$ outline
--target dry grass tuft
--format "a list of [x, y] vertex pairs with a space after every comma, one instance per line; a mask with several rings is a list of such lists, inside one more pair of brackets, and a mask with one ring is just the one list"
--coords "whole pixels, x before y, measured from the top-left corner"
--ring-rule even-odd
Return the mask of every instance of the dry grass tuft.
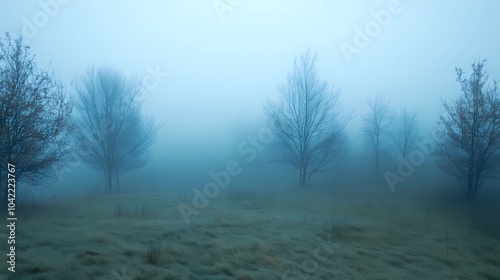
[[147, 259], [150, 264], [157, 265], [161, 263], [162, 259], [162, 246], [161, 242], [157, 241], [150, 241], [147, 245]]

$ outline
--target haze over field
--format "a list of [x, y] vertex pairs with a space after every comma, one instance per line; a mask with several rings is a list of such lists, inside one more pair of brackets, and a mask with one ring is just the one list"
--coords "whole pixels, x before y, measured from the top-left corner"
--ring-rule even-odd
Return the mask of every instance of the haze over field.
[[[44, 12], [44, 2], [10, 2], [4, 1], [0, 14], [2, 30], [17, 34], [25, 34], [40, 67], [47, 67], [51, 63], [55, 73], [63, 80], [66, 88], [71, 90], [71, 81], [90, 66], [110, 65], [128, 74], [137, 74], [140, 78], [158, 72], [150, 83], [159, 82], [146, 94], [144, 111], [166, 125], [159, 130], [159, 140], [153, 148], [153, 161], [143, 172], [154, 185], [181, 183], [185, 178], [181, 170], [194, 170], [203, 177], [213, 162], [229, 160], [237, 145], [254, 131], [265, 126], [262, 105], [269, 98], [276, 98], [277, 85], [283, 82], [292, 66], [294, 57], [310, 49], [318, 53], [318, 75], [341, 89], [341, 102], [347, 111], [354, 109], [354, 117], [348, 128], [357, 149], [363, 149], [358, 136], [360, 120], [366, 109], [365, 100], [382, 92], [395, 107], [406, 104], [421, 110], [422, 127], [431, 128], [442, 109], [439, 98], [454, 98], [460, 93], [454, 67], [467, 68], [475, 59], [488, 58], [487, 69], [494, 79], [500, 70], [499, 61], [496, 11], [499, 4], [493, 1], [467, 2], [399, 1], [398, 14], [392, 14], [387, 24], [357, 53], [351, 54], [349, 63], [341, 48], [343, 43], [355, 47], [356, 28], [364, 30], [374, 19], [373, 13], [388, 9], [391, 1], [315, 1], [311, 3], [303, 1], [234, 1], [235, 5], [228, 8], [223, 1], [163, 1], [144, 4], [131, 1], [82, 2], [76, 1], [46, 6], [54, 12]], [[65, 178], [79, 183], [78, 169]]]
[[[305, 256], [285, 248], [297, 237], [296, 251], [314, 251], [308, 240], [335, 234], [342, 254], [308, 275], [327, 278], [337, 274], [340, 279], [362, 279], [379, 265], [391, 272], [374, 276], [386, 279], [500, 279], [498, 248], [491, 244], [498, 244], [500, 225], [497, 206], [500, 198], [500, 104], [495, 81], [500, 80], [500, 1], [358, 0], [353, 1], [303, 0], [250, 1], [242, 0], [88, 1], [65, 0], [15, 1], [0, 0], [0, 42], [7, 46], [8, 32], [14, 42], [20, 35], [38, 69], [52, 71], [55, 83], [59, 82], [72, 110], [70, 123], [76, 125], [62, 164], [43, 169], [47, 178], [34, 182], [18, 181], [19, 190], [35, 190], [41, 201], [55, 199], [38, 213], [27, 211], [26, 231], [37, 227], [36, 217], [56, 221], [68, 219], [68, 224], [58, 224], [59, 232], [72, 232], [77, 226], [99, 221], [96, 232], [86, 232], [78, 242], [90, 242], [90, 252], [108, 246], [115, 235], [123, 254], [115, 258], [107, 249], [94, 255], [85, 251], [86, 245], [64, 251], [77, 241], [58, 235], [62, 243], [55, 254], [69, 253], [73, 276], [83, 279], [109, 279], [110, 271], [119, 271], [119, 264], [140, 264], [141, 272], [125, 273], [134, 279], [178, 279], [203, 279], [207, 275], [230, 279], [279, 279]], [[479, 147], [489, 138], [489, 149], [469, 161], [480, 162], [490, 152], [485, 169], [480, 163], [472, 164], [469, 181], [449, 170], [465, 154], [475, 154], [475, 150], [446, 150], [459, 142], [439, 119], [449, 113], [443, 103], [452, 104], [462, 96], [464, 87], [471, 93], [491, 93], [491, 102], [481, 103], [486, 115], [477, 122], [491, 124], [490, 129], [478, 128]], [[139, 143], [142, 136], [153, 141], [117, 160], [94, 150], [105, 146], [92, 128], [105, 135], [110, 133], [97, 122], [114, 108], [123, 116], [129, 113], [118, 103], [100, 107], [88, 100], [103, 98], [110, 88], [121, 88], [109, 96], [133, 100], [127, 125], [108, 150], [121, 150]], [[64, 277], [64, 271], [49, 263], [20, 262], [22, 277]], [[179, 245], [170, 248], [168, 260], [151, 261], [152, 243], [164, 229], [161, 220], [167, 220], [168, 229], [161, 253], [175, 237]], [[242, 268], [226, 259], [232, 250], [252, 251], [257, 263]], [[7, 50], [0, 53], [0, 95], [12, 93], [7, 82]], [[397, 248], [408, 245], [411, 251], [427, 245], [434, 248], [436, 255], [398, 256]], [[199, 246], [210, 247], [223, 264], [222, 268], [196, 255]], [[239, 238], [233, 228], [257, 227], [248, 244], [228, 242]], [[291, 225], [298, 227], [278, 245], [264, 236], [286, 230]], [[53, 234], [47, 231], [39, 235], [28, 233], [29, 247], [39, 246]], [[469, 88], [478, 72], [488, 77], [480, 91]], [[381, 265], [364, 260], [376, 251], [387, 252]], [[473, 177], [477, 175], [478, 194], [465, 191], [473, 186]], [[459, 268], [471, 260], [478, 269]], [[12, 113], [3, 113], [0, 120], [16, 119]], [[442, 266], [429, 268], [433, 258], [441, 261]], [[390, 243], [389, 228], [395, 231], [395, 243]], [[206, 232], [190, 231], [194, 226], [206, 227]], [[292, 113], [304, 109], [303, 120]], [[459, 114], [462, 122], [475, 114]], [[423, 243], [404, 239], [407, 233]], [[449, 247], [450, 232], [457, 245]], [[3, 154], [1, 160], [17, 159]], [[74, 211], [74, 216], [63, 216], [67, 211]], [[10, 102], [0, 98], [3, 108]], [[1, 152], [9, 150], [2, 141]], [[281, 253], [272, 260], [264, 257]], [[205, 236], [214, 237], [205, 245]], [[467, 132], [460, 139], [467, 143]], [[138, 227], [149, 228], [145, 234]], [[380, 241], [381, 248], [371, 246]]]

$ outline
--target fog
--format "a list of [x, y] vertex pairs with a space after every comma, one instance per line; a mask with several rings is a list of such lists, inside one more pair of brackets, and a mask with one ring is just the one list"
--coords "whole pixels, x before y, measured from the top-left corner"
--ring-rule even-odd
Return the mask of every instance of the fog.
[[[149, 161], [145, 167], [127, 172], [121, 180], [123, 194], [145, 194], [179, 190], [190, 198], [215, 178], [209, 174], [225, 170], [229, 162], [236, 161], [242, 171], [236, 176], [231, 176], [229, 185], [293, 193], [299, 190], [297, 169], [272, 161], [278, 153], [275, 143], [262, 143], [270, 127], [264, 111], [264, 105], [279, 98], [278, 87], [286, 83], [287, 75], [293, 70], [294, 60], [309, 50], [317, 55], [317, 75], [340, 91], [339, 100], [342, 112], [352, 116], [345, 130], [349, 145], [344, 159], [339, 167], [313, 177], [309, 189], [323, 193], [346, 189], [368, 191], [358, 196], [369, 198], [371, 190], [391, 197], [394, 193], [388, 185], [385, 172], [398, 173], [398, 155], [390, 136], [382, 137], [379, 174], [373, 169], [373, 150], [363, 132], [363, 118], [368, 112], [367, 100], [379, 95], [389, 100], [391, 114], [397, 113], [404, 107], [417, 110], [420, 129], [419, 141], [433, 141], [432, 133], [440, 114], [445, 113], [440, 100], [455, 100], [461, 93], [455, 68], [462, 68], [468, 78], [473, 62], [487, 59], [485, 69], [491, 81], [500, 79], [500, 26], [498, 18], [500, 1], [437, 1], [423, 0], [365, 1], [289, 0], [263, 1], [195, 0], [137, 1], [64, 1], [60, 0], [22, 1], [1, 0], [0, 5], [0, 31], [22, 36], [36, 58], [37, 66], [43, 69], [52, 68], [68, 93], [76, 100], [74, 81], [91, 67], [109, 66], [143, 82], [146, 88], [141, 98], [143, 115], [153, 118], [158, 126], [157, 141], [151, 148]], [[104, 194], [105, 179], [102, 173], [91, 169], [85, 162], [74, 160], [67, 169], [50, 171], [54, 174], [39, 187], [50, 195], [84, 197], [93, 193]], [[459, 188], [455, 179], [437, 168], [434, 157], [426, 149], [423, 161], [405, 181], [396, 185], [395, 193], [405, 190], [439, 193], [446, 190], [448, 197], [458, 197]], [[485, 195], [497, 188], [498, 180], [485, 184]], [[251, 144], [255, 139], [261, 143]]]
[[[278, 85], [284, 82], [293, 65], [294, 58], [309, 49], [318, 53], [318, 75], [341, 89], [341, 101], [345, 111], [353, 110], [353, 118], [348, 127], [354, 150], [365, 148], [359, 133], [360, 117], [366, 112], [366, 99], [381, 93], [391, 101], [391, 106], [398, 108], [405, 104], [420, 110], [421, 124], [427, 130], [432, 127], [442, 109], [440, 98], [453, 98], [459, 94], [459, 86], [456, 82], [455, 66], [466, 69], [477, 59], [488, 58], [487, 70], [493, 77], [498, 76], [499, 44], [495, 2], [465, 2], [402, 1], [397, 3], [397, 13], [391, 15], [387, 22], [358, 52], [346, 56], [342, 49], [342, 43], [355, 47], [356, 28], [363, 29], [376, 19], [376, 13], [386, 9], [392, 2], [382, 1], [315, 1], [311, 3], [297, 0], [264, 2], [254, 1], [235, 1], [233, 6], [215, 1], [163, 1], [143, 3], [131, 1], [82, 2], [70, 1], [44, 7], [43, 2], [3, 2], [0, 20], [4, 31], [25, 36], [41, 67], [51, 65], [69, 91], [76, 76], [92, 66], [110, 65], [131, 76], [146, 77], [150, 86], [144, 99], [143, 110], [162, 124], [150, 164], [140, 172], [141, 181], [154, 187], [188, 185], [194, 176], [206, 181], [206, 173], [227, 161], [234, 155], [238, 144], [266, 125], [262, 108], [267, 99], [276, 99]], [[79, 175], [85, 169], [83, 165], [65, 175], [61, 187], [66, 190], [74, 183], [84, 181]]]

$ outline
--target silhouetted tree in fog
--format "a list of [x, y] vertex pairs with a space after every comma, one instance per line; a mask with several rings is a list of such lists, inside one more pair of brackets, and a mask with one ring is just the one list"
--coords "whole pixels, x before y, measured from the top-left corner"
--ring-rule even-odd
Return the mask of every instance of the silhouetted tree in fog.
[[364, 122], [364, 135], [369, 139], [372, 146], [374, 153], [375, 167], [377, 174], [379, 171], [379, 166], [380, 150], [381, 138], [386, 135], [390, 122], [389, 101], [385, 99], [382, 95], [377, 95], [376, 97], [367, 101], [369, 107], [367, 115], [363, 118]]
[[143, 167], [147, 163], [149, 147], [156, 142], [156, 129], [153, 120], [146, 120], [141, 113], [141, 104], [138, 97], [141, 93], [142, 86], [136, 79], [129, 79], [119, 72], [109, 68], [102, 67], [97, 69], [92, 68], [74, 84], [79, 100], [77, 107], [79, 114], [77, 131], [76, 135], [78, 140], [84, 148], [81, 152], [82, 159], [98, 169], [103, 171], [105, 178], [107, 192], [112, 193], [114, 179], [116, 179], [117, 187], [119, 192], [119, 174], [127, 170]]
[[500, 150], [500, 101], [497, 94], [497, 86], [495, 81], [487, 85], [488, 77], [483, 69], [485, 60], [472, 64], [472, 75], [468, 78], [464, 78], [462, 69], [456, 69], [458, 81], [461, 87], [462, 95], [450, 103], [441, 101], [446, 113], [440, 116], [435, 133], [435, 146], [434, 153], [439, 159], [438, 163], [441, 168], [458, 179], [463, 193], [469, 201], [473, 201], [485, 179], [495, 174]]
[[330, 170], [339, 164], [346, 151], [344, 130], [349, 120], [348, 116], [342, 115], [339, 106], [339, 91], [329, 86], [327, 82], [320, 80], [317, 75], [315, 65], [317, 58], [317, 54], [313, 54], [309, 51], [298, 59], [296, 57], [293, 70], [288, 76], [287, 82], [279, 88], [280, 98], [279, 102], [268, 102], [265, 107], [267, 118], [276, 136], [278, 136], [285, 149], [285, 153], [278, 161], [296, 167], [299, 171], [299, 183], [301, 187], [306, 187], [312, 176], [317, 173]]
[[419, 131], [418, 116], [418, 111], [413, 110], [409, 111], [405, 106], [399, 114], [398, 117], [396, 132], [394, 136], [394, 142], [396, 147], [398, 151], [401, 155], [404, 161], [406, 160], [408, 154], [415, 146], [416, 139], [418, 135]]
[[15, 178], [17, 182], [24, 181], [33, 185], [39, 184], [41, 180], [52, 175], [53, 169], [61, 168], [70, 152], [68, 148], [72, 126], [70, 120], [72, 106], [60, 83], [56, 80], [52, 72], [39, 69], [34, 60], [34, 56], [30, 54], [28, 46], [23, 44], [22, 38], [13, 39], [7, 32], [4, 39], [0, 41], [0, 161], [2, 165], [0, 169], [0, 190], [1, 203], [5, 203], [7, 196], [7, 163], [15, 165]]

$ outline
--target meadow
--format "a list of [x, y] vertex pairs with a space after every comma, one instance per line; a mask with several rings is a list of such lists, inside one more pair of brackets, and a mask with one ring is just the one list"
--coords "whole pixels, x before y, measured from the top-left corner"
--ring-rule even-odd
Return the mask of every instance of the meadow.
[[410, 190], [387, 194], [375, 189], [370, 191], [350, 188], [337, 188], [333, 190], [299, 190], [295, 192], [273, 191], [241, 186], [229, 186], [197, 215], [192, 215], [189, 225], [183, 220], [178, 207], [180, 203], [189, 203], [193, 194], [178, 191], [144, 194], [125, 194], [110, 197], [91, 194], [85, 197], [59, 199], [34, 209], [27, 209], [19, 214], [17, 232], [17, 261], [15, 273], [1, 272], [2, 279], [232, 279], [468, 279], [500, 279], [500, 222], [494, 215], [500, 208], [486, 199], [482, 203], [468, 204], [458, 199], [436, 204], [445, 196], [435, 192], [414, 194]]

